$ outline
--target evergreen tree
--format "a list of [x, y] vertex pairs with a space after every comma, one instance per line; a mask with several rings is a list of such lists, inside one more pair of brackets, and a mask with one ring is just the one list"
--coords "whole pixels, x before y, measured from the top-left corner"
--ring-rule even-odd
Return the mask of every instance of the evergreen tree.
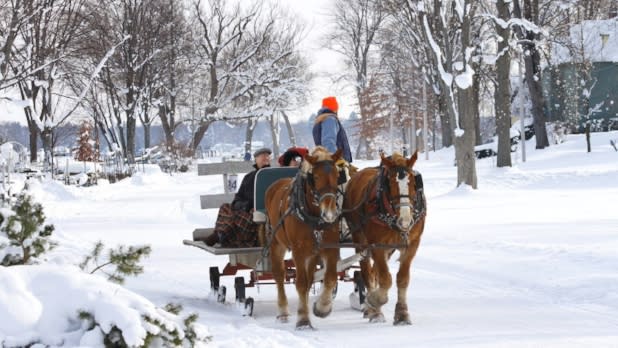
[[78, 151], [76, 155], [76, 159], [80, 161], [94, 161], [97, 157], [94, 150], [92, 145], [94, 142], [91, 138], [91, 133], [92, 127], [89, 122], [85, 121], [81, 124], [79, 131], [78, 142]]
[[45, 216], [43, 212], [43, 208], [41, 204], [32, 202], [32, 197], [25, 192], [23, 192], [14, 198], [8, 198], [8, 209], [4, 208], [0, 210], [0, 265], [7, 266], [29, 264], [35, 262], [37, 258], [53, 248], [57, 244], [49, 240], [54, 229], [54, 225], [44, 225], [45, 221]]
[[[96, 244], [92, 252], [84, 260], [79, 266], [82, 270], [86, 270], [89, 265], [93, 263], [94, 267], [89, 273], [93, 274], [98, 271], [102, 272], [107, 276], [109, 280], [119, 284], [123, 284], [126, 276], [135, 276], [143, 273], [143, 268], [139, 263], [142, 257], [148, 257], [152, 249], [148, 245], [136, 247], [132, 246], [128, 247], [122, 245], [115, 249], [109, 249], [106, 262], [101, 260], [101, 256], [104, 246], [100, 240]], [[108, 271], [109, 267], [113, 267], [111, 271]]]

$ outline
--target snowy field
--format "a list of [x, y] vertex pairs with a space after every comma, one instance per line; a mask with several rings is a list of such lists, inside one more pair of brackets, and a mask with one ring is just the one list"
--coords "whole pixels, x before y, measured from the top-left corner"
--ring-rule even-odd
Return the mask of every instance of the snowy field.
[[[247, 295], [256, 298], [254, 317], [242, 317], [233, 303], [222, 305], [209, 298], [208, 267], [215, 265], [223, 267], [228, 259], [224, 256], [213, 256], [199, 249], [182, 245], [182, 239], [190, 239], [193, 228], [213, 226], [217, 210], [202, 211], [199, 207], [199, 194], [222, 192], [221, 176], [199, 177], [195, 171], [171, 176], [152, 169], [116, 184], [103, 184], [87, 188], [68, 187], [48, 181], [34, 185], [32, 190], [37, 200], [43, 203], [48, 220], [56, 226], [54, 235], [60, 246], [49, 255], [50, 263], [59, 267], [79, 263], [98, 239], [108, 246], [150, 244], [154, 251], [144, 263], [145, 273], [136, 278], [128, 279], [126, 287], [161, 307], [169, 302], [181, 303], [187, 312], [197, 312], [213, 338], [212, 347], [551, 347], [618, 347], [618, 154], [609, 144], [609, 139], [618, 139], [618, 132], [592, 134], [592, 153], [587, 153], [583, 136], [569, 136], [565, 143], [540, 151], [534, 151], [534, 142], [527, 142], [527, 162], [522, 164], [520, 155], [514, 154], [513, 168], [495, 168], [495, 158], [477, 161], [479, 189], [455, 188], [456, 176], [452, 149], [431, 153], [429, 162], [421, 154], [415, 168], [423, 174], [428, 204], [426, 229], [413, 267], [408, 299], [413, 326], [397, 327], [392, 325], [396, 294], [393, 288], [390, 292], [390, 301], [385, 307], [386, 323], [371, 324], [349, 306], [348, 295], [353, 289], [352, 283], [340, 282], [333, 312], [327, 319], [311, 318], [316, 331], [295, 331], [296, 293], [292, 285], [287, 286], [292, 317], [287, 324], [276, 323], [276, 292], [274, 286], [268, 285], [247, 289]], [[233, 277], [224, 277], [221, 282], [228, 287], [228, 300], [233, 300]], [[389, 264], [395, 272], [398, 264], [394, 256]], [[378, 162], [360, 162], [360, 166], [374, 165]]]

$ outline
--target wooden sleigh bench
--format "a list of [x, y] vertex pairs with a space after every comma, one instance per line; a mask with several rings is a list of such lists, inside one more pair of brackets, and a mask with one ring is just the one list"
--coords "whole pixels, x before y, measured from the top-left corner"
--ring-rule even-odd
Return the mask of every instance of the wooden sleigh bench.
[[[193, 231], [193, 240], [184, 240], [183, 244], [197, 247], [216, 255], [232, 255], [261, 253], [265, 243], [264, 230], [264, 225], [266, 221], [266, 215], [264, 198], [267, 188], [278, 179], [289, 177], [294, 177], [298, 170], [297, 168], [285, 167], [268, 167], [260, 170], [256, 175], [254, 190], [254, 204], [255, 210], [253, 214], [253, 221], [260, 225], [259, 231], [260, 235], [260, 246], [243, 248], [229, 248], [218, 246], [207, 246], [203, 241], [214, 232], [214, 228], [198, 228]], [[218, 209], [223, 203], [231, 203], [234, 197], [234, 194], [231, 189], [228, 193], [200, 196], [201, 209]], [[223, 166], [216, 166], [219, 168], [198, 169], [198, 175], [225, 174], [224, 184], [228, 185], [229, 174], [219, 173], [228, 169]]]

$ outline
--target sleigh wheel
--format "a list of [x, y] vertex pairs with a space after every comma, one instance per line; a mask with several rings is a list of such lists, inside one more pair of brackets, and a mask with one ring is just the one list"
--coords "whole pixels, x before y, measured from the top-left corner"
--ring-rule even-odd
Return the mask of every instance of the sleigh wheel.
[[254, 303], [254, 299], [251, 297], [250, 297], [246, 299], [244, 303], [244, 316], [252, 316], [253, 314]]
[[219, 288], [220, 282], [220, 273], [218, 267], [210, 267], [209, 269], [210, 281], [210, 285], [211, 289], [213, 292], [217, 292]]
[[235, 285], [234, 283], [235, 289], [235, 298], [237, 302], [245, 302], [245, 284], [244, 277], [240, 276], [239, 277], [235, 277]]
[[217, 292], [217, 302], [221, 303], [225, 303], [226, 295], [226, 287], [224, 286], [220, 286]]
[[355, 287], [354, 291], [359, 294], [358, 295], [359, 301], [359, 305], [363, 305], [366, 295], [366, 290], [364, 281], [360, 271], [355, 271], [353, 276]]

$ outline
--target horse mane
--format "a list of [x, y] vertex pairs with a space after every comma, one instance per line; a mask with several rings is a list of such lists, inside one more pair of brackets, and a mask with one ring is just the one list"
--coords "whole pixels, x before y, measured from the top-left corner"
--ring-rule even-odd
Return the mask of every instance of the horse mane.
[[396, 166], [401, 166], [406, 167], [407, 165], [407, 160], [404, 156], [397, 152], [394, 152], [391, 157], [391, 159], [392, 163]]
[[[332, 155], [324, 146], [318, 146], [311, 152], [311, 156], [316, 158], [316, 161], [332, 160]], [[311, 173], [312, 165], [307, 160], [303, 160], [301, 166], [300, 171], [304, 178], [310, 171]]]

